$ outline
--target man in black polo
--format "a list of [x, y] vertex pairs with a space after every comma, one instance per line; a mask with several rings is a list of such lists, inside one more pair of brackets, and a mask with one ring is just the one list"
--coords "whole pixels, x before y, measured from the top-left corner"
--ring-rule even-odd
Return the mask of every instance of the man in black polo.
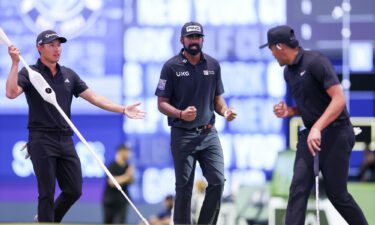
[[[61, 222], [63, 217], [69, 209], [80, 196], [82, 189], [82, 177], [80, 161], [75, 150], [71, 137], [73, 133], [69, 126], [53, 105], [45, 102], [33, 86], [30, 81], [27, 70], [24, 67], [18, 74], [19, 57], [20, 51], [13, 45], [7, 49], [12, 60], [12, 65], [8, 77], [6, 85], [6, 94], [8, 98], [13, 99], [17, 97], [24, 92], [29, 106], [29, 120], [28, 124], [29, 134], [29, 139], [27, 147], [32, 162], [38, 185], [38, 211], [37, 220], [40, 222]], [[91, 103], [103, 109], [124, 114], [130, 118], [144, 118], [144, 112], [136, 108], [140, 103], [128, 106], [119, 105], [102, 96], [98, 95], [88, 88], [87, 86], [73, 70], [58, 64], [62, 50], [61, 43], [67, 42], [66, 38], [60, 36], [55, 32], [51, 30], [46, 30], [39, 34], [36, 41], [36, 46], [40, 56], [36, 64], [31, 66], [32, 69], [39, 72], [55, 92], [58, 103], [70, 119], [70, 111], [73, 95], [76, 97], [80, 96]], [[54, 202], [55, 186], [56, 178], [62, 192]]]
[[262, 48], [268, 46], [281, 67], [285, 65], [284, 76], [292, 95], [296, 102], [296, 107], [287, 106], [283, 101], [274, 106], [274, 112], [277, 117], [282, 118], [291, 116], [300, 115], [306, 128], [299, 133], [296, 157], [294, 167], [294, 173], [291, 185], [285, 221], [285, 225], [305, 225], [305, 215], [308, 198], [314, 182], [313, 158], [319, 150], [320, 163], [319, 167], [324, 177], [324, 184], [328, 198], [345, 220], [351, 225], [365, 225], [367, 222], [361, 210], [347, 190], [347, 183], [350, 154], [355, 141], [355, 137], [346, 106], [346, 100], [337, 76], [329, 60], [317, 51], [307, 51], [300, 47], [295, 37], [293, 29], [288, 26], [276, 26], [267, 32], [268, 42], [260, 47]]
[[191, 224], [191, 200], [196, 162], [198, 161], [208, 184], [204, 201], [197, 224], [216, 224], [217, 219], [220, 208], [220, 203], [225, 180], [223, 154], [217, 132], [214, 126], [215, 120], [215, 112], [225, 117], [227, 121], [232, 121], [237, 116], [234, 109], [228, 108], [222, 96], [224, 92], [219, 63], [209, 55], [202, 53], [203, 38], [204, 34], [202, 26], [195, 22], [189, 22], [182, 27], [180, 41], [183, 47], [179, 54], [170, 59], [164, 64], [156, 91], [159, 111], [168, 116], [168, 123], [171, 127], [171, 146], [175, 169], [176, 185], [176, 192], [174, 214], [174, 224]]

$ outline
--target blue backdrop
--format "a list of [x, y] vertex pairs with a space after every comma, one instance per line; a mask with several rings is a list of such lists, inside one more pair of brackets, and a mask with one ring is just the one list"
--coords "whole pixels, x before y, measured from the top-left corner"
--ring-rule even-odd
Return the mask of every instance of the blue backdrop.
[[[225, 196], [235, 192], [240, 185], [246, 183], [263, 182], [271, 176], [278, 152], [287, 148], [286, 122], [273, 116], [272, 106], [284, 98], [286, 92], [281, 69], [268, 50], [260, 51], [257, 47], [266, 41], [266, 32], [270, 26], [287, 23], [287, 2], [268, 0], [203, 0], [142, 0], [106, 1], [102, 0], [88, 1], [79, 0], [37, 1], [16, 0], [14, 1], [0, 1], [0, 25], [8, 34], [13, 43], [21, 49], [22, 54], [28, 63], [33, 64], [39, 56], [35, 48], [35, 36], [43, 29], [52, 28], [68, 38], [68, 42], [63, 45], [61, 64], [70, 67], [78, 73], [93, 90], [117, 102], [125, 104], [141, 101], [143, 109], [147, 112], [147, 118], [142, 121], [135, 121], [97, 109], [80, 99], [75, 99], [72, 108], [72, 118], [74, 123], [104, 161], [108, 163], [114, 158], [115, 147], [121, 143], [126, 143], [134, 150], [131, 161], [136, 167], [136, 183], [130, 187], [133, 200], [151, 203], [160, 202], [167, 193], [174, 193], [174, 174], [169, 145], [169, 131], [165, 116], [158, 112], [154, 93], [162, 65], [166, 60], [179, 52], [181, 46], [179, 42], [180, 28], [186, 21], [200, 21], [204, 27], [205, 37], [203, 50], [220, 61], [225, 91], [224, 96], [228, 103], [238, 111], [238, 119], [231, 123], [225, 122], [222, 118], [218, 118], [216, 126], [220, 133], [225, 159], [227, 181], [225, 189]], [[35, 179], [30, 161], [24, 159], [24, 152], [19, 151], [27, 139], [27, 105], [23, 95], [15, 100], [6, 99], [4, 88], [0, 88], [0, 201], [35, 201], [37, 195]], [[85, 181], [84, 192], [81, 201], [99, 201], [104, 183], [104, 174], [82, 144], [75, 137], [76, 147], [81, 159]], [[11, 61], [7, 54], [6, 46], [0, 44], [0, 77], [1, 87], [5, 87], [5, 82]], [[198, 178], [201, 176], [198, 168]]]

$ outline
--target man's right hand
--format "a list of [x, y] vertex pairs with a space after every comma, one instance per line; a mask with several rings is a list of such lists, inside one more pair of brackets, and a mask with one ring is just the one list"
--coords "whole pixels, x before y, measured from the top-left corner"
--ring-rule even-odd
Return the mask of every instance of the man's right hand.
[[186, 110], [181, 111], [181, 119], [187, 121], [192, 121], [196, 119], [197, 114], [197, 110], [194, 106], [190, 106], [185, 109]]
[[280, 101], [278, 104], [274, 105], [274, 107], [273, 111], [275, 115], [279, 118], [284, 118], [289, 116], [288, 107], [284, 101]]
[[19, 57], [20, 53], [19, 49], [14, 46], [15, 45], [12, 45], [8, 47], [8, 52], [11, 58], [13, 63], [17, 63], [21, 60], [20, 59]]

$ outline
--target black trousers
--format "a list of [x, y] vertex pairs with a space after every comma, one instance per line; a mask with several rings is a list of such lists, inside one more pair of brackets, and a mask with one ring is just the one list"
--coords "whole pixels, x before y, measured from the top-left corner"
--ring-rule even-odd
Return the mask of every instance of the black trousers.
[[171, 145], [175, 169], [176, 185], [176, 192], [174, 208], [174, 217], [173, 215], [174, 224], [191, 224], [191, 203], [192, 191], [194, 183], [194, 179], [196, 164], [198, 160], [204, 176], [208, 183], [203, 204], [200, 213], [198, 220], [198, 224], [216, 224], [221, 204], [221, 199], [225, 181], [224, 172], [224, 162], [222, 149], [216, 129], [214, 128], [198, 131], [181, 129], [172, 127], [171, 134]]
[[[50, 132], [30, 131], [29, 136], [28, 149], [31, 159], [37, 180], [38, 188], [38, 222], [61, 222], [63, 217], [73, 204], [78, 200], [81, 195], [82, 189], [82, 174], [80, 161], [74, 147], [74, 145], [70, 135], [63, 134], [58, 132]], [[54, 200], [56, 178], [61, 191], [60, 195]]]
[[[348, 122], [343, 122], [339, 123], [334, 123], [322, 131], [321, 150], [319, 154], [320, 160], [320, 170], [323, 176], [323, 181], [327, 196], [333, 205], [349, 225], [366, 225], [368, 224], [361, 210], [347, 190], [347, 185], [350, 155], [355, 141], [355, 138], [352, 125]], [[300, 131], [297, 147], [297, 152], [294, 167], [294, 175], [291, 183], [285, 223], [287, 225], [304, 225], [307, 205], [309, 195], [314, 184], [313, 157], [308, 149], [307, 140], [309, 130]]]
[[103, 223], [108, 224], [122, 224], [127, 222], [126, 212], [127, 213], [128, 204], [103, 204], [103, 210], [104, 218]]

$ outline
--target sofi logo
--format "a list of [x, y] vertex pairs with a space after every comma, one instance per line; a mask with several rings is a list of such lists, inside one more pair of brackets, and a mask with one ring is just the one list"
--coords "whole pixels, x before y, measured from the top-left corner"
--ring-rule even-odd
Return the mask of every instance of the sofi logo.
[[[14, 145], [12, 151], [13, 160], [12, 161], [12, 169], [15, 174], [20, 177], [27, 177], [34, 174], [33, 168], [32, 164], [30, 160], [26, 155], [27, 155], [27, 149], [24, 148], [27, 142], [22, 140], [23, 141], [17, 141]], [[19, 150], [23, 149], [23, 151]]]
[[180, 72], [176, 72], [176, 76], [178, 77], [183, 76], [189, 76], [189, 74], [190, 76], [189, 71], [182, 71]]

